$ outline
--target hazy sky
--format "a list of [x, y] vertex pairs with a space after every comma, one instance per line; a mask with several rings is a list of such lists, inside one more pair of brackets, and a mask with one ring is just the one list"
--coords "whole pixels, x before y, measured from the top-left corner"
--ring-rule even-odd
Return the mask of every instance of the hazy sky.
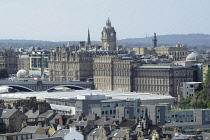
[[155, 31], [158, 35], [173, 34], [178, 34], [199, 33], [210, 34], [210, 0], [0, 0], [0, 39], [30, 39], [37, 40], [60, 41], [87, 40], [87, 30], [90, 29], [91, 36], [91, 40], [100, 40], [102, 28], [104, 27], [107, 19], [109, 17], [117, 33], [117, 39], [134, 38], [139, 38], [147, 36], [152, 36]]

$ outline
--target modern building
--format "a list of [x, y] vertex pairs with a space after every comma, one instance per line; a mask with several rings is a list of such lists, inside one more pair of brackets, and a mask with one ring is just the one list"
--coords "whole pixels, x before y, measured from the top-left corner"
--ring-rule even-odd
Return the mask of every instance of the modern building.
[[179, 85], [178, 90], [178, 94], [177, 92], [178, 98], [178, 100], [185, 99], [189, 97], [193, 97], [196, 92], [202, 89], [202, 82], [181, 82]]
[[39, 49], [37, 50], [33, 50], [30, 54], [29, 56], [30, 66], [29, 74], [32, 75], [37, 75], [41, 77], [42, 75], [46, 77], [50, 76], [49, 75], [48, 63], [48, 59], [50, 52], [46, 50]]

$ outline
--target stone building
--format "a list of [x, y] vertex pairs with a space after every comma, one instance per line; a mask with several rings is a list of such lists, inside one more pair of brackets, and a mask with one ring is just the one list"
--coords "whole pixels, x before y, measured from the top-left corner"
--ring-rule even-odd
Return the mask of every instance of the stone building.
[[134, 71], [133, 84], [133, 91], [139, 92], [143, 92], [168, 95], [175, 96], [177, 96], [177, 87], [180, 82], [193, 82], [194, 77], [193, 79], [195, 69], [193, 68], [185, 68], [182, 66], [137, 66]]
[[150, 93], [177, 96], [177, 87], [180, 82], [190, 82], [194, 81], [194, 74], [197, 69], [190, 67], [187, 68], [182, 66], [160, 66], [156, 65], [152, 66], [142, 66], [141, 62], [137, 60], [123, 60], [121, 57], [107, 56], [100, 57], [102, 56], [94, 58], [94, 84], [96, 89], [101, 90], [127, 91], [143, 92]]
[[17, 73], [18, 69], [18, 63], [17, 59], [18, 57], [18, 53], [13, 50], [14, 49], [8, 48], [10, 49], [5, 49], [1, 51], [0, 52], [0, 68], [5, 68], [7, 69], [9, 74], [13, 74]]
[[25, 70], [28, 72], [29, 72], [30, 66], [29, 55], [27, 54], [21, 54], [20, 56], [19, 54], [18, 65], [18, 70], [24, 69]]
[[178, 44], [174, 47], [175, 46], [166, 46], [156, 47], [154, 48], [157, 55], [166, 55], [170, 56], [176, 60], [182, 61], [180, 60], [185, 60], [188, 55], [188, 49], [186, 45], [187, 44], [184, 44], [180, 45], [182, 44]]
[[3, 128], [4, 132], [2, 133], [11, 133], [20, 131], [22, 126], [23, 125], [21, 124], [27, 120], [27, 116], [20, 111], [15, 109], [0, 109], [0, 114], [1, 114], [0, 118], [1, 117], [3, 121], [4, 129]]
[[111, 26], [111, 21], [108, 19], [106, 23], [106, 25], [103, 29], [102, 34], [101, 32], [102, 36], [102, 50], [107, 50], [105, 51], [112, 50], [116, 50], [116, 33], [114, 27]]
[[[177, 92], [177, 85], [181, 82], [193, 82], [193, 75], [195, 70], [192, 68], [186, 68], [182, 66], [142, 66], [143, 62], [136, 57], [128, 54], [116, 47], [116, 33], [114, 29], [111, 25], [109, 18], [105, 26], [102, 31], [102, 47], [92, 48], [90, 40], [90, 35], [88, 29], [88, 38], [87, 45], [85, 45], [85, 42], [80, 42], [79, 46], [66, 46], [58, 47], [50, 53], [49, 62], [49, 69], [50, 73], [49, 78], [50, 81], [64, 81], [81, 80], [83, 81], [90, 78], [93, 78], [95, 89], [101, 90], [118, 91], [127, 91], [144, 92], [168, 95], [176, 96]], [[178, 45], [175, 47], [171, 47], [165, 46], [157, 47], [157, 39], [155, 34], [153, 41], [154, 48], [150, 49], [144, 49], [139, 51], [144, 54], [148, 53], [157, 57], [166, 55], [170, 60], [181, 60], [186, 58], [188, 54], [188, 50], [186, 45]]]
[[[83, 81], [89, 78], [93, 78], [93, 68], [95, 68], [94, 64], [92, 63], [100, 61], [97, 59], [104, 59], [99, 57], [103, 56], [107, 56], [106, 62], [107, 61], [108, 63], [108, 59], [109, 55], [110, 57], [121, 53], [125, 53], [121, 47], [116, 47], [116, 33], [114, 29], [115, 28], [111, 26], [111, 22], [108, 18], [106, 25], [103, 29], [102, 34], [102, 47], [100, 46], [91, 46], [90, 36], [89, 29], [88, 32], [88, 37], [86, 46], [84, 41], [80, 42], [78, 46], [71, 45], [59, 47], [56, 48], [50, 53], [48, 65], [49, 65], [49, 81], [64, 81], [81, 80]], [[110, 79], [105, 79], [106, 82], [110, 81]], [[111, 89], [111, 85], [107, 88]], [[94, 62], [95, 57], [97, 57], [95, 61]]]
[[153, 48], [151, 47], [137, 47], [132, 49], [137, 53], [135, 54], [144, 55], [150, 55], [155, 58], [155, 57], [159, 58], [161, 56], [166, 56], [168, 59], [172, 59], [178, 61], [185, 60], [189, 52], [188, 51], [187, 45], [185, 44], [178, 44], [175, 46], [168, 46], [162, 45], [164, 46], [157, 47], [157, 40], [156, 33], [154, 33], [154, 38], [152, 39], [153, 43]]
[[75, 46], [71, 46], [67, 47], [63, 46], [62, 47], [58, 47], [51, 52], [49, 58], [49, 63], [48, 61], [50, 74], [49, 77], [49, 81], [64, 81], [81, 80], [85, 80], [88, 78], [92, 78], [93, 74], [93, 58], [91, 54], [91, 53], [84, 51], [80, 50], [76, 51], [74, 50]]
[[94, 80], [94, 84], [96, 89], [105, 90], [125, 91], [132, 91], [132, 85], [133, 79], [132, 81], [133, 75], [133, 66], [136, 66], [134, 65], [139, 64], [138, 61], [128, 60], [122, 60], [122, 58], [113, 56], [99, 56], [94, 59], [94, 77], [93, 75]]

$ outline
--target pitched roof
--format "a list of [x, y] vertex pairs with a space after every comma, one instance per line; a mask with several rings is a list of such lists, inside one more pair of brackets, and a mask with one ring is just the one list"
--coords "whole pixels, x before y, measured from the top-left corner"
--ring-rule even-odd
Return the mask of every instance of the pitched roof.
[[87, 121], [75, 121], [71, 123], [70, 122], [69, 126], [82, 126], [86, 127], [87, 125]]
[[37, 118], [39, 115], [39, 111], [37, 110], [34, 112], [31, 110], [28, 111], [24, 114], [29, 117], [27, 118]]
[[59, 119], [62, 114], [63, 113], [57, 113], [50, 121], [50, 123], [55, 123], [55, 120], [58, 119]]
[[114, 123], [115, 122], [117, 122], [118, 123], [120, 119], [118, 118], [107, 118], [105, 121], [104, 117], [103, 117], [99, 119], [94, 122], [94, 124], [101, 126], [104, 125], [110, 125]]
[[35, 139], [39, 139], [48, 138], [48, 135], [40, 134], [32, 134], [32, 138]]
[[100, 129], [98, 128], [96, 128], [90, 132], [89, 135], [94, 136], [100, 136]]
[[125, 130], [115, 129], [117, 130], [112, 131], [110, 135], [109, 136], [109, 137], [116, 138], [124, 138], [126, 135], [126, 130]]
[[131, 127], [137, 124], [136, 121], [137, 120], [133, 120], [129, 119], [130, 120], [126, 120], [122, 121], [120, 125], [118, 126], [121, 127]]
[[70, 130], [68, 129], [61, 129], [63, 130], [58, 130], [51, 136], [54, 137], [63, 137], [68, 133], [69, 133]]
[[49, 110], [39, 115], [38, 117], [42, 117], [49, 118], [53, 115], [54, 115], [54, 111], [53, 110]]
[[32, 134], [36, 133], [36, 132], [39, 127], [40, 126], [27, 126], [23, 128], [22, 129], [20, 132], [29, 133], [34, 133]]
[[49, 138], [44, 138], [32, 139], [30, 140], [65, 140], [61, 137], [47, 137]]
[[0, 114], [1, 116], [0, 117], [3, 118], [8, 118], [12, 116], [16, 111], [19, 111], [16, 109], [3, 109], [0, 111], [1, 113]]

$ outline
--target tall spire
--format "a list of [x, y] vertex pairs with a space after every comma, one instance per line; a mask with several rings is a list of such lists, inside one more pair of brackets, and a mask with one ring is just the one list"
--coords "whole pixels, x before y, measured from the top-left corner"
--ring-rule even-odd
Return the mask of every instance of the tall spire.
[[152, 39], [153, 43], [153, 46], [154, 48], [157, 47], [157, 40], [156, 33], [154, 33], [154, 38]]
[[88, 27], [88, 32], [87, 45], [90, 46], [91, 45], [90, 36], [89, 28]]
[[109, 18], [108, 19], [106, 23], [106, 26], [109, 27], [111, 27], [111, 22]]

